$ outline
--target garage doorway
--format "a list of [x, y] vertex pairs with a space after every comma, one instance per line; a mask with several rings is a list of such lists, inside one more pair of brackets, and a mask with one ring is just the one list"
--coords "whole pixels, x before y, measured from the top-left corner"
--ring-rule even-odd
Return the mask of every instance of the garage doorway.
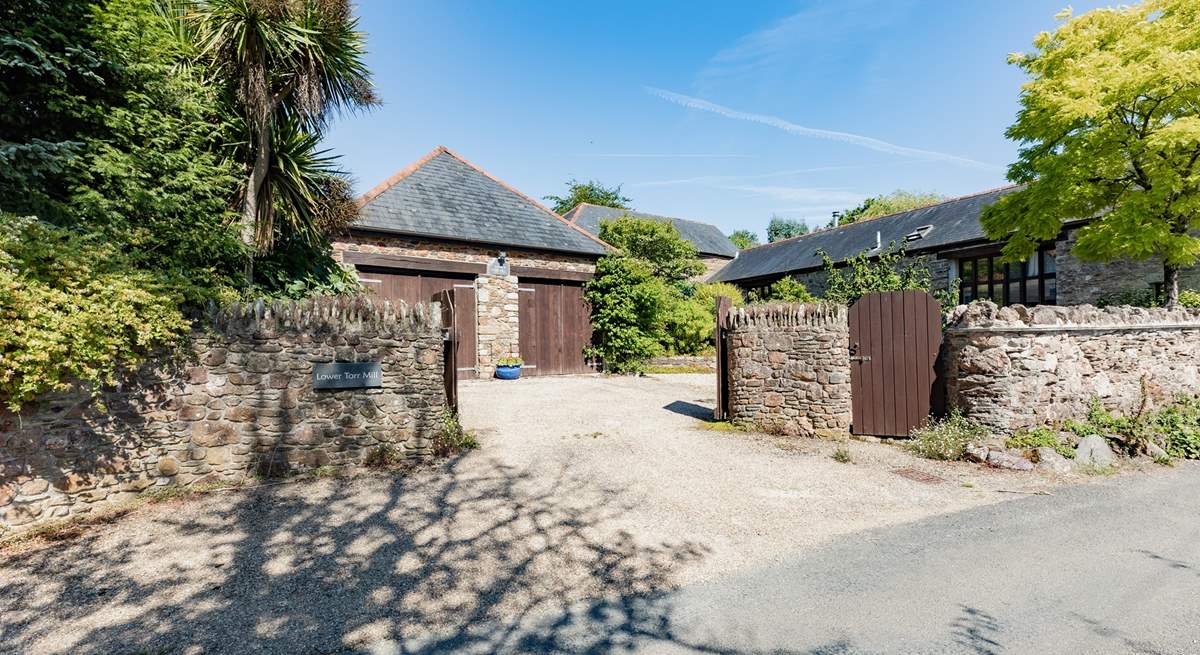
[[420, 303], [428, 304], [433, 296], [441, 291], [452, 290], [455, 295], [456, 303], [454, 318], [458, 345], [457, 349], [456, 366], [459, 378], [477, 378], [476, 331], [477, 322], [474, 275], [424, 271], [413, 271], [359, 266], [359, 279], [375, 296], [394, 302], [402, 301], [411, 306]]
[[522, 278], [519, 285], [519, 350], [524, 363], [522, 375], [546, 375], [590, 373], [595, 371], [585, 358], [584, 350], [591, 342], [590, 310], [584, 298], [582, 282], [555, 280], [530, 280]]

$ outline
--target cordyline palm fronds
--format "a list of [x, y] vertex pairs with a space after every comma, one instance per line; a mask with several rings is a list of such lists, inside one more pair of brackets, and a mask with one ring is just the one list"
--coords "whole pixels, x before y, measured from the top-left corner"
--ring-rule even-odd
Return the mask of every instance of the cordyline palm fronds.
[[[246, 184], [241, 194], [243, 240], [260, 252], [272, 249], [279, 227], [291, 230], [304, 237], [316, 237], [320, 228], [314, 218], [346, 211], [340, 205], [348, 190], [329, 157], [315, 148], [331, 114], [368, 107], [377, 102], [363, 58], [365, 36], [360, 32], [347, 0], [202, 0], [193, 4], [187, 18], [194, 26], [199, 51], [211, 64], [216, 75], [226, 81], [228, 93], [246, 136], [246, 147], [239, 149], [248, 168]], [[342, 197], [332, 209], [322, 206], [325, 190]], [[315, 171], [314, 179], [292, 177]], [[277, 146], [287, 150], [276, 157], [271, 152]]]

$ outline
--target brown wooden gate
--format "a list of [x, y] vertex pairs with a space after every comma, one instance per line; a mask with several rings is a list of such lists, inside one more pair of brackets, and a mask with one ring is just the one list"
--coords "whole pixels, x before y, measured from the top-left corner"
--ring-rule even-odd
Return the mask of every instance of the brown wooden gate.
[[456, 308], [455, 293], [452, 288], [434, 293], [430, 301], [440, 303], [441, 310], [443, 338], [443, 379], [447, 407], [456, 414], [459, 410], [457, 389], [458, 373], [458, 348], [460, 341], [458, 333], [455, 328], [456, 320]]
[[593, 371], [584, 357], [584, 349], [590, 344], [591, 336], [590, 314], [581, 283], [574, 282], [529, 280], [522, 278], [519, 285], [519, 351], [523, 362], [522, 375], [544, 375], [588, 373]]
[[925, 421], [934, 405], [935, 365], [942, 339], [940, 306], [927, 292], [910, 290], [865, 295], [849, 309], [849, 321], [853, 423], [853, 434], [881, 436], [906, 436]]
[[730, 388], [728, 365], [728, 316], [731, 306], [731, 299], [724, 296], [718, 296], [717, 301], [715, 336], [717, 380], [717, 394], [714, 415], [715, 420], [720, 421], [728, 419], [729, 408]]

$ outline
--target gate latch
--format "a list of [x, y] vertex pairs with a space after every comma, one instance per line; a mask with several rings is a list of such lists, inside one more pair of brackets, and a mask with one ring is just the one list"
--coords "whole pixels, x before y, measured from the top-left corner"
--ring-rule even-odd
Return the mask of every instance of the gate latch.
[[871, 356], [867, 355], [857, 355], [859, 348], [859, 343], [855, 342], [849, 347], [849, 360], [852, 361], [864, 362], [871, 361]]

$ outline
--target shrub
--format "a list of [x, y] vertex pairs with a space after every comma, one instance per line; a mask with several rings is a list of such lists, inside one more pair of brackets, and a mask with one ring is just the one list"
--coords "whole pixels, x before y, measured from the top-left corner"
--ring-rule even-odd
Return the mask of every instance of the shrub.
[[1200, 459], [1200, 398], [1179, 398], [1175, 404], [1157, 413], [1153, 420], [1155, 430], [1164, 436], [1165, 443], [1164, 448], [1169, 456], [1185, 459]]
[[1186, 459], [1200, 459], [1200, 397], [1181, 396], [1170, 405], [1157, 411], [1146, 411], [1144, 397], [1141, 410], [1129, 416], [1115, 416], [1104, 408], [1098, 399], [1093, 399], [1085, 420], [1067, 420], [1063, 426], [1080, 437], [1096, 434], [1107, 437], [1120, 436], [1120, 445], [1128, 454], [1135, 455], [1144, 451], [1150, 441], [1158, 442], [1170, 456]]
[[1179, 291], [1179, 302], [1180, 306], [1190, 308], [1200, 308], [1200, 290], [1185, 289]]
[[828, 302], [850, 305], [867, 293], [909, 290], [928, 290], [931, 286], [931, 275], [920, 259], [907, 259], [904, 247], [895, 248], [894, 244], [888, 250], [873, 257], [867, 252], [848, 258], [843, 267], [838, 267], [828, 255], [822, 252], [827, 278], [827, 288], [823, 298]]
[[808, 291], [805, 285], [792, 276], [785, 276], [771, 285], [764, 293], [752, 293], [751, 301], [758, 303], [774, 302], [795, 303], [808, 303], [817, 302], [817, 298]]
[[912, 441], [909, 447], [918, 456], [938, 460], [960, 460], [964, 458], [967, 448], [984, 442], [992, 436], [985, 428], [965, 417], [958, 408], [954, 408], [947, 417], [931, 419], [925, 426], [916, 429], [911, 433]]
[[730, 298], [732, 307], [745, 305], [745, 300], [738, 286], [728, 283], [716, 282], [696, 285], [693, 294], [693, 299], [710, 309], [711, 313], [715, 316], [717, 298], [724, 297]]
[[588, 356], [602, 358], [606, 370], [617, 373], [641, 371], [646, 360], [663, 352], [665, 309], [672, 290], [661, 280], [655, 277], [651, 269], [639, 260], [621, 255], [608, 255], [598, 261], [594, 278], [585, 285], [585, 298], [590, 305], [593, 331], [593, 343], [587, 350]]
[[190, 325], [179, 309], [188, 284], [170, 276], [132, 268], [121, 250], [103, 241], [82, 236], [31, 218], [0, 217], [0, 397], [11, 410], [47, 391], [66, 389], [76, 379], [94, 388], [114, 383], [119, 369], [138, 365], [152, 351], [175, 341]]
[[691, 355], [700, 353], [712, 347], [715, 328], [715, 308], [710, 308], [709, 303], [695, 297], [687, 298], [677, 291], [670, 289], [663, 312], [664, 330], [663, 346], [668, 354]]
[[1075, 452], [1071, 446], [1062, 442], [1056, 432], [1047, 427], [1038, 427], [1031, 430], [1026, 430], [1018, 432], [1008, 438], [1005, 443], [1006, 447], [1026, 450], [1044, 447], [1052, 448], [1065, 458], [1074, 458]]

